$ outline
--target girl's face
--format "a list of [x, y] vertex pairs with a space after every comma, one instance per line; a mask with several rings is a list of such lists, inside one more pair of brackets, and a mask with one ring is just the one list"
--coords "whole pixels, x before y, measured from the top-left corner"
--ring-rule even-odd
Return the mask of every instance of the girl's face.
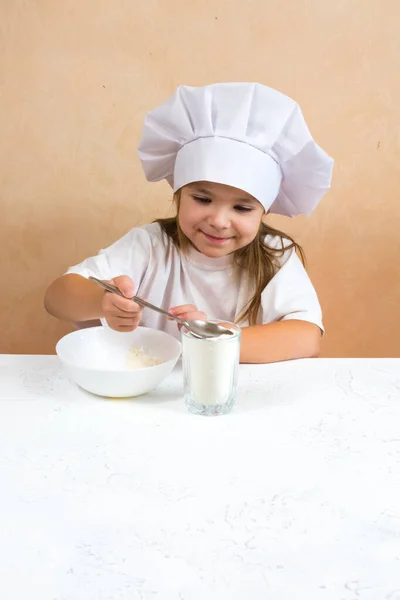
[[263, 206], [253, 197], [247, 193], [236, 188], [222, 184], [207, 182], [198, 182], [187, 185], [181, 189], [178, 217], [180, 228], [198, 251], [211, 258], [225, 256], [251, 243], [257, 235], [264, 210]]

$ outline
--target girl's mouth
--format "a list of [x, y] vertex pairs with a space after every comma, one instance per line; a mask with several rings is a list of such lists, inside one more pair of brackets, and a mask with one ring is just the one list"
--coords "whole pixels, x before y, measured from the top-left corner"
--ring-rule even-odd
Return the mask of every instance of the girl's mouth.
[[205, 238], [208, 240], [213, 243], [218, 244], [223, 244], [228, 242], [233, 238], [229, 237], [221, 237], [213, 236], [208, 234], [203, 231], [200, 232], [205, 236]]

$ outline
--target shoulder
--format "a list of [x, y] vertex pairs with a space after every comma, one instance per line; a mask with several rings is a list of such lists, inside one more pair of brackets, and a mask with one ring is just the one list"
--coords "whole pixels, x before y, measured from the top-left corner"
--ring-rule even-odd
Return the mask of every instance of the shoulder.
[[271, 252], [271, 256], [279, 269], [293, 256], [297, 256], [295, 247], [292, 241], [287, 238], [277, 235], [267, 234], [264, 238], [264, 243]]
[[152, 240], [157, 240], [157, 238], [161, 238], [162, 234], [161, 229], [158, 223], [150, 223], [132, 228], [129, 232], [127, 232], [126, 236], [132, 238], [132, 239], [136, 238]]
[[270, 248], [276, 250], [284, 250], [289, 247], [293, 245], [291, 241], [287, 238], [277, 235], [267, 234], [264, 238], [264, 243]]
[[117, 243], [123, 245], [127, 245], [131, 247], [139, 244], [141, 247], [155, 250], [159, 248], [165, 248], [168, 243], [167, 237], [162, 230], [158, 222], [139, 226], [133, 228], [124, 235]]

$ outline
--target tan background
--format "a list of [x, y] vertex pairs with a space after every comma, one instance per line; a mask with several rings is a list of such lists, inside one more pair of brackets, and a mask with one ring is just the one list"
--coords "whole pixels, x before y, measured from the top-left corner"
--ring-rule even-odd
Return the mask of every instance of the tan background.
[[289, 94], [299, 102], [316, 139], [336, 160], [333, 188], [310, 219], [276, 219], [272, 223], [296, 235], [307, 251], [310, 272], [323, 306], [327, 331], [324, 356], [400, 356], [399, 190], [400, 176], [400, 5], [398, 0], [292, 0], [277, 3], [270, 0], [219, 0], [116, 0], [0, 0], [0, 230], [1, 242], [0, 353], [53, 353], [56, 340], [69, 328], [46, 315], [41, 302], [47, 284], [67, 267], [113, 241], [133, 226], [170, 212], [170, 192], [165, 184], [146, 184], [135, 152], [145, 112], [165, 99], [178, 84], [200, 85], [217, 81], [259, 81]]

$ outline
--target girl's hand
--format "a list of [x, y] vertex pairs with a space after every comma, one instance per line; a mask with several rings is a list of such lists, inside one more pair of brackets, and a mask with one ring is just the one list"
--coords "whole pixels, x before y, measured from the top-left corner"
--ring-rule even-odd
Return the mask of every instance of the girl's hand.
[[130, 299], [135, 294], [134, 283], [128, 276], [118, 276], [108, 282], [115, 286], [124, 294], [124, 298], [116, 294], [105, 291], [102, 301], [102, 311], [108, 324], [111, 329], [122, 332], [130, 332], [136, 329], [140, 322], [142, 314], [142, 308]]
[[[185, 320], [207, 320], [207, 316], [206, 313], [197, 310], [197, 308], [193, 305], [184, 305], [172, 308], [168, 311], [170, 312], [179, 318]], [[182, 325], [178, 324], [178, 328], [180, 329]]]

